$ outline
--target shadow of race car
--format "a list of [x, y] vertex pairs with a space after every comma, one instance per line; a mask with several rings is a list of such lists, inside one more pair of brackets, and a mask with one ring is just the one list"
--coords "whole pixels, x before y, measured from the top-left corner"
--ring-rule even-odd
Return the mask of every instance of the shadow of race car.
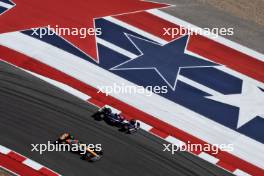
[[102, 158], [103, 152], [102, 150], [97, 150], [94, 146], [92, 147], [88, 146], [88, 145], [83, 143], [79, 140], [75, 139], [76, 138], [72, 135], [68, 133], [65, 133], [60, 136], [59, 137], [54, 143], [57, 144], [65, 144], [69, 146], [70, 147], [70, 151], [74, 153], [77, 153], [82, 156], [81, 157], [82, 160], [86, 160], [92, 162], [97, 161]]
[[111, 109], [107, 107], [102, 107], [104, 108], [99, 109], [93, 116], [94, 119], [99, 121], [104, 120], [107, 124], [118, 127], [120, 131], [125, 132], [131, 134], [137, 132], [137, 131], [140, 127], [140, 123], [138, 122], [134, 119], [129, 120], [125, 120], [125, 118], [119, 114], [115, 113], [113, 113]]

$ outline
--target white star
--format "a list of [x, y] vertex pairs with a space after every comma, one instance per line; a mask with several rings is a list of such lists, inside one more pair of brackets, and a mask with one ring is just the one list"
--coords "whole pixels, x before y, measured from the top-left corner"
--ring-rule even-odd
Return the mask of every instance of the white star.
[[239, 115], [238, 119], [237, 128], [239, 128], [253, 119], [257, 116], [264, 118], [264, 92], [262, 92], [259, 88], [254, 85], [251, 84], [244, 81], [243, 83], [242, 90], [241, 94], [220, 95], [208, 96], [207, 98], [223, 103], [238, 107], [240, 109], [239, 111]]

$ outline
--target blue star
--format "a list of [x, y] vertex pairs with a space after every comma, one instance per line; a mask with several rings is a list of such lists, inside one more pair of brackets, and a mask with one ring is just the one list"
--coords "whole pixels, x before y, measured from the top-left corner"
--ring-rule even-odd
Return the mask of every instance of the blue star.
[[156, 43], [137, 37], [128, 34], [130, 40], [141, 53], [139, 57], [129, 60], [118, 65], [109, 70], [127, 70], [150, 69], [154, 69], [161, 78], [174, 90], [175, 90], [177, 80], [177, 76], [182, 68], [186, 68], [207, 67], [216, 66], [217, 64], [207, 61], [197, 57], [195, 57], [185, 53], [185, 49], [187, 45], [188, 39], [188, 35], [182, 37], [162, 46]]

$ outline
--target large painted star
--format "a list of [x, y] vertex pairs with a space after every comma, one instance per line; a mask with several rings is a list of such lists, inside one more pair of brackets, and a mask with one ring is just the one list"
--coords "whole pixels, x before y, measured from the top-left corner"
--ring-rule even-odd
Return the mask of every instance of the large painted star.
[[[210, 67], [218, 65], [216, 64], [191, 55], [185, 53], [185, 48], [187, 47], [188, 39], [188, 35], [184, 36], [169, 43], [164, 45], [160, 45], [144, 39], [130, 35], [127, 35], [136, 48], [141, 51], [142, 54], [138, 57], [134, 59], [129, 60], [118, 65], [109, 70], [136, 70], [141, 69], [145, 70], [152, 69], [156, 71], [159, 76], [163, 79], [172, 90], [175, 90], [176, 87], [177, 77], [180, 71], [180, 69], [185, 68]], [[146, 76], [143, 77], [147, 79]]]
[[[14, 0], [15, 6], [11, 9], [2, 15], [0, 15], [0, 34], [8, 32], [19, 31], [34, 28], [45, 27], [49, 25], [50, 27], [55, 28], [57, 24], [57, 26], [67, 28], [94, 28], [94, 19], [97, 18], [133, 12], [140, 11], [168, 6], [167, 4], [162, 4], [150, 2], [146, 2], [139, 0], [44, 0]], [[63, 36], [60, 36], [78, 48], [96, 61], [98, 61], [95, 37], [93, 34], [81, 40], [79, 35], [67, 35]]]
[[238, 107], [239, 109], [239, 113], [237, 125], [237, 128], [239, 128], [258, 116], [264, 118], [264, 92], [262, 91], [257, 87], [251, 84], [244, 81], [243, 83], [242, 90], [241, 94], [218, 95], [217, 95], [206, 97], [208, 98], [222, 103], [227, 104]]

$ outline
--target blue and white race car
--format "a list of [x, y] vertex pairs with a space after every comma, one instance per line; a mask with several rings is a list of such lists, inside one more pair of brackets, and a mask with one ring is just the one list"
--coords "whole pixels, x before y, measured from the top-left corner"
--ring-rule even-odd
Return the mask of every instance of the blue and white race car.
[[137, 131], [140, 127], [140, 123], [138, 122], [134, 119], [129, 120], [125, 120], [125, 118], [119, 114], [115, 113], [113, 113], [111, 109], [106, 107], [104, 107], [100, 109], [93, 115], [94, 119], [100, 121], [100, 120], [104, 120], [107, 124], [118, 127], [120, 131], [122, 131], [130, 134], [133, 133], [137, 132]]

